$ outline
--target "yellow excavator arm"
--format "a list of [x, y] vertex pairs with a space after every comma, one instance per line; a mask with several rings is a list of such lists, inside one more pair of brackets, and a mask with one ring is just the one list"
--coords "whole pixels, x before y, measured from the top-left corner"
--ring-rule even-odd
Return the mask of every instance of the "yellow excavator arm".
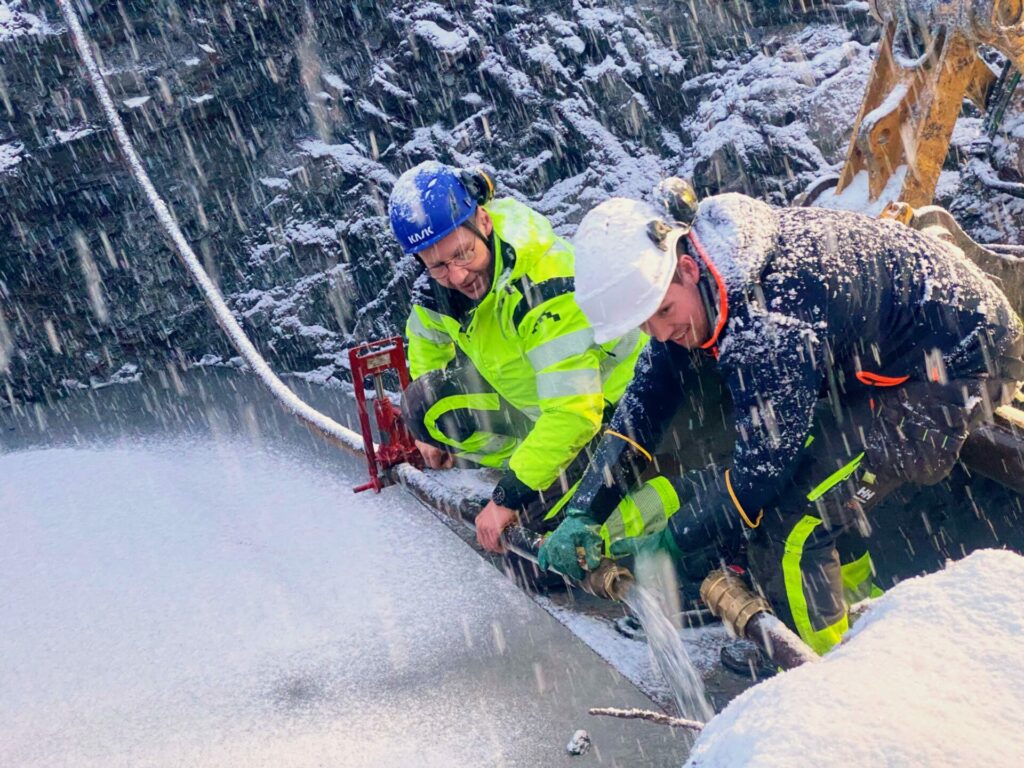
[[1019, 72], [1024, 72], [1024, 0], [870, 0], [872, 14], [883, 26], [883, 34], [836, 191], [841, 194], [861, 171], [867, 173], [869, 200], [877, 200], [893, 176], [905, 166], [902, 188], [896, 198], [917, 207], [931, 203], [948, 149], [953, 128], [965, 96], [984, 110], [988, 92], [997, 78], [978, 54], [979, 45], [988, 45], [1000, 51]]

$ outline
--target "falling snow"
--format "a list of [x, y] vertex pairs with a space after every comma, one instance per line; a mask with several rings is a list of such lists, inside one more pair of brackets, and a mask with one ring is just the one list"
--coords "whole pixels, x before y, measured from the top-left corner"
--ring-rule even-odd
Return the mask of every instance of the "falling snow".
[[[569, 239], [587, 212], [610, 198], [646, 199], [665, 176], [685, 175], [707, 202], [695, 232], [732, 285], [754, 283], [782, 226], [797, 250], [817, 248], [833, 300], [864, 291], [850, 265], [884, 250], [877, 241], [844, 239], [826, 211], [804, 232], [784, 224], [802, 192], [840, 173], [881, 33], [867, 3], [597, 2], [386, 2], [74, 3], [99, 62], [86, 72], [54, 2], [0, 0], [0, 416], [3, 422], [0, 587], [13, 631], [1, 633], [0, 764], [184, 764], [575, 765], [564, 744], [584, 726], [594, 743], [586, 759], [624, 765], [681, 763], [685, 750], [669, 729], [588, 719], [586, 706], [646, 704], [627, 679], [664, 703], [667, 689], [641, 643], [559, 596], [530, 603], [405, 497], [352, 497], [356, 465], [338, 465], [295, 435], [250, 382], [252, 372], [337, 441], [355, 449], [347, 352], [354, 343], [402, 332], [421, 263], [400, 251], [389, 229], [387, 200], [419, 206], [414, 189], [395, 187], [402, 172], [424, 161], [487, 168], [501, 195], [529, 205]], [[1008, 587], [1024, 576], [1014, 555], [985, 552], [886, 595], [826, 662], [756, 687], [710, 723], [693, 759], [698, 765], [877, 763], [880, 750], [912, 762], [1008, 764], [1021, 749], [1019, 617]], [[965, 101], [935, 195], [976, 241], [999, 245], [1002, 274], [1024, 270], [1024, 86], [991, 134], [984, 113]], [[784, 340], [823, 361], [830, 331], [821, 317], [788, 315], [784, 276], [798, 267], [782, 254], [763, 308], [733, 322], [720, 354], [771, 360]], [[966, 258], [947, 269], [915, 261], [913, 290], [959, 313], [996, 311], [1002, 299]], [[958, 480], [955, 503], [992, 529], [986, 547], [1007, 543], [995, 518], [1021, 525], [1020, 498], [991, 507], [983, 477]], [[489, 497], [493, 476], [461, 470], [444, 477], [405, 468], [403, 480], [453, 504]], [[902, 165], [875, 202], [862, 172], [840, 195], [825, 191], [819, 205], [876, 215], [914, 169]], [[685, 630], [685, 646], [706, 679], [719, 675], [724, 629]], [[760, 402], [740, 428], [773, 433], [773, 448], [800, 441], [775, 413], [797, 390], [782, 386], [779, 403]], [[948, 546], [950, 533], [934, 520], [955, 504], [942, 497], [913, 507], [933, 542]], [[632, 244], [606, 231], [594, 245], [604, 259], [619, 255]], [[940, 361], [954, 370], [980, 345], [975, 333]], [[284, 383], [332, 406], [313, 413]], [[748, 457], [757, 472], [775, 471], [771, 456]], [[1003, 62], [989, 50], [985, 62], [998, 75]], [[100, 103], [92, 92], [97, 80], [110, 92]], [[617, 302], [631, 298], [601, 285]]]

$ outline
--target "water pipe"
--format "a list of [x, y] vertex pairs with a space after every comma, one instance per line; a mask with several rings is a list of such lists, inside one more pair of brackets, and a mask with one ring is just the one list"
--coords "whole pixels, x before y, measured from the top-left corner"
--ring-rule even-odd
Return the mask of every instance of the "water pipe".
[[700, 588], [700, 596], [712, 613], [719, 618], [732, 633], [755, 642], [773, 662], [784, 669], [791, 669], [806, 663], [817, 662], [820, 658], [801, 638], [772, 614], [768, 602], [762, 597], [753, 593], [739, 575], [727, 569], [714, 570], [707, 576]]

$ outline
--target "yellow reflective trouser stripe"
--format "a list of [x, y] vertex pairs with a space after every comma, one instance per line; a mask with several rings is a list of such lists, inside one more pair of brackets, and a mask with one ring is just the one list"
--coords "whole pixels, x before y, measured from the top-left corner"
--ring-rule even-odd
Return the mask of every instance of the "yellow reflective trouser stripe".
[[844, 589], [848, 602], [854, 602], [868, 596], [872, 574], [872, 562], [870, 552], [866, 553], [853, 562], [841, 565], [841, 571]]
[[840, 620], [818, 631], [813, 628], [804, 591], [803, 574], [801, 563], [806, 541], [817, 526], [821, 524], [821, 520], [811, 516], [804, 516], [792, 530], [786, 539], [782, 565], [787, 599], [794, 623], [800, 636], [815, 652], [822, 654], [838, 644], [849, 625], [848, 616], [844, 615]]
[[832, 474], [812, 490], [807, 496], [808, 501], [815, 501], [837, 484], [847, 479], [857, 469], [865, 454], [862, 452], [847, 464]]
[[659, 476], [651, 479], [633, 493], [625, 497], [602, 527], [600, 532], [606, 544], [606, 551], [612, 542], [624, 538], [656, 533], [664, 529], [668, 520], [680, 507], [679, 498], [670, 481], [666, 477]]
[[841, 565], [841, 570], [845, 595], [848, 603], [853, 603], [870, 597], [874, 598], [879, 596], [885, 592], [875, 585], [872, 580], [874, 573], [873, 562], [869, 551], [855, 561]]
[[545, 515], [544, 520], [549, 520], [551, 519], [561, 512], [575, 493], [581, 482], [582, 478], [581, 478], [568, 489], [559, 500]]

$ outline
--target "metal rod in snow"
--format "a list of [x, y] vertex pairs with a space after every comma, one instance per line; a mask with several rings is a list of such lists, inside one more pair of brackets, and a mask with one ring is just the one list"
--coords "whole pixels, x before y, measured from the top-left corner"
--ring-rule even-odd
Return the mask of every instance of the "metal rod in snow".
[[657, 724], [673, 727], [680, 727], [696, 731], [700, 731], [704, 728], [704, 724], [698, 721], [670, 716], [663, 713], [633, 708], [627, 709], [609, 708], [590, 708], [587, 713], [597, 716], [605, 716], [623, 719], [638, 719]]
[[278, 401], [304, 424], [340, 447], [362, 453], [362, 437], [305, 403], [278, 378], [249, 339], [227, 306], [217, 287], [207, 274], [177, 223], [169, 207], [154, 187], [135, 149], [115, 106], [71, 0], [58, 0], [59, 7], [67, 24], [75, 46], [86, 69], [94, 91], [120, 148], [128, 163], [132, 174], [143, 190], [162, 227], [172, 241], [175, 251], [201, 292], [215, 319], [234, 347]]

